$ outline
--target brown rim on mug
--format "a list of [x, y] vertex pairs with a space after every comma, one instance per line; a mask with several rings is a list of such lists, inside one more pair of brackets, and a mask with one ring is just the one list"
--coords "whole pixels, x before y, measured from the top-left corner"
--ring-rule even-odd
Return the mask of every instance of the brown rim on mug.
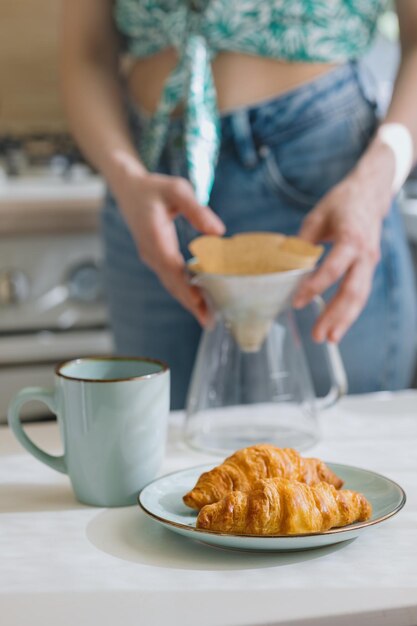
[[[145, 380], [159, 375], [169, 371], [169, 366], [164, 361], [147, 357], [140, 357], [108, 356], [99, 355], [97, 356], [89, 356], [66, 360], [59, 363], [55, 366], [55, 373], [56, 375], [65, 379], [81, 382], [104, 383], [125, 382], [135, 380]], [[105, 379], [79, 378], [81, 377], [65, 375], [60, 371], [63, 367], [72, 363], [79, 363], [83, 361], [132, 361], [144, 363], [152, 363], [161, 367], [160, 371], [139, 376], [127, 377], [123, 378]]]

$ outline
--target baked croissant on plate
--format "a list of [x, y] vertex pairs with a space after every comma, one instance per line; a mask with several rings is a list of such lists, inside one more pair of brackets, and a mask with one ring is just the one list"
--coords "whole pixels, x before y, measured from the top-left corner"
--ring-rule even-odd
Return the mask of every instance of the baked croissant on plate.
[[267, 444], [259, 444], [239, 450], [229, 457], [220, 465], [209, 471], [202, 474], [193, 489], [183, 497], [184, 503], [191, 508], [199, 510], [204, 506], [218, 501], [227, 494], [233, 491], [248, 491], [257, 480], [267, 478], [285, 478], [302, 482], [311, 485], [324, 481], [339, 488], [343, 485], [343, 481], [327, 467], [323, 461], [317, 459], [301, 457], [298, 452], [290, 448], [280, 448]]
[[234, 534], [253, 535], [289, 535], [322, 532], [330, 529], [369, 519], [372, 512], [371, 506], [363, 494], [348, 490], [337, 490], [334, 486], [324, 482], [311, 486], [303, 483], [280, 478], [259, 480], [249, 492], [234, 491], [216, 503], [205, 506], [199, 512], [196, 525], [198, 529]]

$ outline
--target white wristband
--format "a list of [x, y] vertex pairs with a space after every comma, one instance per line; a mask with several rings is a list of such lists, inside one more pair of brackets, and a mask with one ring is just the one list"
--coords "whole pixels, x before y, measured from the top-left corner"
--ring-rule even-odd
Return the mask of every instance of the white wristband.
[[413, 154], [414, 154], [412, 137], [410, 132], [402, 123], [384, 123], [378, 128], [377, 135], [381, 142], [390, 147], [393, 153], [395, 162], [395, 172], [392, 187], [392, 192], [397, 193], [403, 185], [411, 170], [413, 163]]

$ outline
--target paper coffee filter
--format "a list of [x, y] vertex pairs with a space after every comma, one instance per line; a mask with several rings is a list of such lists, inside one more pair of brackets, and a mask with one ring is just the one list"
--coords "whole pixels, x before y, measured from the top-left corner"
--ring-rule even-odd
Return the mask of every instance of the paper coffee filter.
[[313, 268], [323, 251], [322, 246], [315, 246], [296, 237], [287, 237], [281, 233], [259, 232], [252, 233], [243, 233], [227, 238], [223, 238], [215, 236], [206, 236], [198, 237], [190, 243], [189, 248], [195, 259], [193, 271], [213, 274], [232, 275], [255, 275], [272, 273], [297, 269]]
[[291, 299], [301, 281], [312, 269], [298, 269], [293, 271], [254, 275], [226, 275], [212, 273], [196, 272], [194, 262], [190, 266], [194, 276], [193, 283], [203, 289], [211, 306], [215, 311], [220, 312], [223, 319], [243, 352], [255, 352], [260, 349], [276, 317], [283, 311], [291, 306]]
[[223, 238], [212, 236], [203, 236], [194, 240], [189, 247], [194, 259], [189, 266], [194, 276], [194, 283], [202, 288], [215, 310], [219, 311], [241, 349], [245, 352], [253, 352], [260, 349], [275, 319], [279, 313], [290, 306], [292, 297], [302, 278], [312, 270], [323, 250], [322, 246], [315, 246], [296, 237], [287, 237], [278, 233], [269, 233], [257, 232], [240, 234], [229, 238]]

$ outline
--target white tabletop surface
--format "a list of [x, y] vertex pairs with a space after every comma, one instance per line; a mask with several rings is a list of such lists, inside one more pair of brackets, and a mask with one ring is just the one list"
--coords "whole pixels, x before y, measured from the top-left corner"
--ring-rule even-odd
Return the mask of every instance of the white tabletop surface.
[[[407, 491], [407, 506], [392, 519], [366, 530], [356, 540], [321, 549], [291, 554], [240, 553], [213, 548], [179, 536], [155, 523], [136, 507], [104, 510], [85, 506], [75, 502], [67, 478], [41, 464], [22, 449], [5, 426], [0, 429], [0, 622], [2, 626], [82, 626], [87, 625], [160, 626], [244, 626], [248, 625], [337, 626], [382, 624], [386, 626], [417, 626], [417, 391], [397, 394], [381, 394], [348, 398], [322, 416], [323, 441], [309, 452], [326, 460], [355, 465], [382, 473], [398, 482]], [[186, 449], [179, 439], [180, 414], [171, 416], [170, 440], [167, 457], [160, 474], [214, 460]], [[27, 433], [53, 454], [61, 450], [55, 423], [27, 425]]]

